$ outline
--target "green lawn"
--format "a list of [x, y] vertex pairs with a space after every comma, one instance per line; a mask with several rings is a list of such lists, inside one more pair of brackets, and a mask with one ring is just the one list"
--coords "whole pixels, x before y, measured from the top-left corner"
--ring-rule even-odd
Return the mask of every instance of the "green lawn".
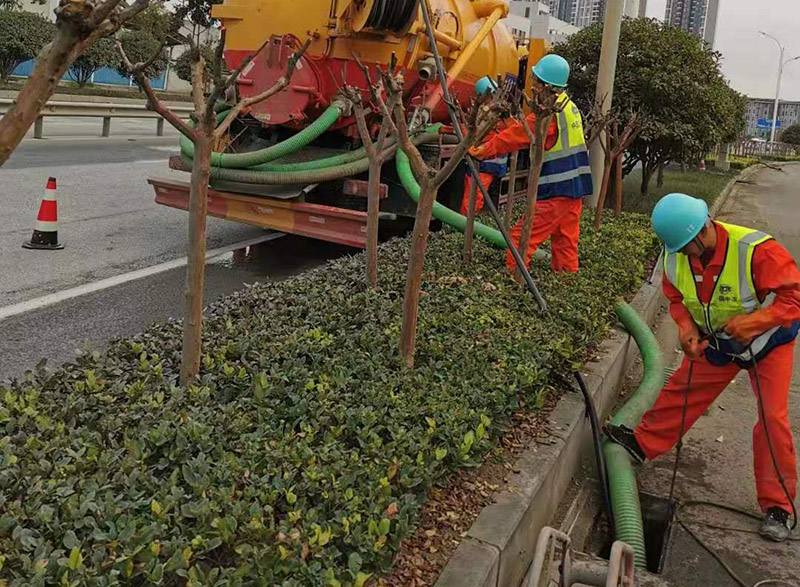
[[695, 170], [682, 172], [677, 169], [669, 169], [664, 171], [664, 184], [658, 188], [655, 175], [651, 181], [649, 193], [645, 195], [641, 195], [641, 171], [637, 170], [628, 175], [624, 180], [623, 207], [626, 211], [649, 214], [658, 200], [664, 195], [675, 192], [685, 193], [703, 199], [711, 206], [727, 184], [739, 171], [733, 171], [728, 173], [709, 170], [705, 171]]

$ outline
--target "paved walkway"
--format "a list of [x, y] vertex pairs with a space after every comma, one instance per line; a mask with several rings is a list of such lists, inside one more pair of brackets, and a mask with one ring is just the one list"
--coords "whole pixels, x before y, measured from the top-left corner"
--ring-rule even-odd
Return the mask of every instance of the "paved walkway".
[[[680, 500], [708, 500], [731, 505], [758, 513], [753, 476], [751, 430], [756, 421], [757, 405], [744, 370], [686, 436], [676, 493]], [[702, 508], [684, 511], [681, 519], [726, 527], [722, 530], [694, 524], [689, 526], [729, 564], [749, 587], [767, 579], [777, 579], [784, 582], [764, 585], [800, 585], [800, 542], [778, 545], [766, 542], [753, 532], [758, 529], [758, 523], [735, 514]], [[738, 185], [718, 216], [722, 220], [764, 230], [776, 237], [796, 258], [800, 260], [800, 165], [790, 165], [782, 172], [766, 169], [757, 172], [747, 183]], [[737, 585], [711, 556], [694, 542], [682, 528], [675, 527], [664, 576], [677, 587], [692, 586], [724, 587]], [[639, 478], [643, 491], [667, 497], [675, 451], [643, 466]], [[796, 359], [790, 401], [790, 410], [795, 438], [800, 441], [800, 362]], [[794, 538], [800, 540], [800, 528]]]

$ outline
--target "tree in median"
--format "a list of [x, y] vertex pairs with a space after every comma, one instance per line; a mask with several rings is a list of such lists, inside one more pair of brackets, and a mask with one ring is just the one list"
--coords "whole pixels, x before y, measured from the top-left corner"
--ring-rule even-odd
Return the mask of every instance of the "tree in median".
[[[132, 63], [148, 63], [143, 73], [150, 79], [158, 78], [167, 68], [168, 60], [165, 40], [159, 40], [146, 31], [131, 30], [120, 33], [114, 43], [121, 45], [125, 54]], [[115, 62], [117, 72], [123, 76], [128, 75], [128, 70], [117, 58]]]
[[[191, 84], [192, 80], [192, 67], [194, 58], [190, 51], [184, 51], [173, 61], [173, 71], [178, 78]], [[204, 74], [203, 78], [206, 90], [211, 82], [212, 73], [211, 68], [214, 58], [214, 47], [213, 43], [203, 43], [199, 48], [205, 63]]]
[[[671, 161], [698, 159], [718, 144], [736, 136], [743, 128], [744, 98], [730, 88], [720, 70], [720, 54], [712, 50], [701, 40], [682, 30], [651, 19], [624, 19], [622, 26], [612, 106], [619, 112], [642, 112], [649, 123], [633, 142], [623, 169], [627, 174], [641, 162], [643, 170], [642, 192], [646, 192], [655, 170]], [[602, 34], [602, 23], [581, 30], [564, 43], [553, 48], [571, 63], [570, 94], [573, 100], [585, 111], [591, 110], [594, 102]], [[628, 120], [620, 120], [623, 129]]]
[[55, 30], [53, 24], [38, 14], [28, 12], [0, 9], [0, 81], [7, 81], [11, 74], [21, 63], [35, 58], [39, 52], [53, 37]]
[[68, 73], [71, 80], [75, 82], [79, 87], [83, 87], [90, 82], [95, 72], [101, 68], [115, 66], [118, 62], [117, 55], [114, 48], [114, 43], [111, 39], [105, 38], [97, 41], [88, 49], [81, 54], [74, 62]]
[[[393, 113], [395, 131], [400, 148], [410, 161], [412, 171], [421, 188], [412, 237], [404, 299], [401, 333], [401, 353], [406, 367], [413, 368], [416, 343], [417, 326], [424, 261], [433, 209], [439, 189], [458, 167], [470, 148], [482, 140], [496, 125], [502, 113], [510, 111], [505, 92], [499, 92], [493, 97], [487, 94], [476, 99], [467, 116], [462, 116], [468, 132], [447, 162], [438, 170], [430, 167], [425, 161], [418, 147], [412, 139], [412, 133], [409, 127], [402, 98], [404, 83], [402, 74], [383, 72], [383, 82], [388, 102], [394, 104]], [[377, 95], [375, 99], [379, 101], [381, 111], [388, 109], [381, 96]]]
[[796, 124], [788, 127], [782, 132], [779, 138], [781, 142], [790, 144], [795, 145], [800, 145], [800, 125]]
[[148, 6], [151, 0], [135, 0], [128, 5], [119, 0], [61, 0], [56, 12], [55, 34], [51, 42], [39, 51], [34, 69], [18, 94], [15, 102], [0, 120], [0, 167], [6, 162], [36, 119], [41, 109], [54, 92], [60, 81], [78, 56], [100, 39], [114, 35], [123, 25]]
[[148, 107], [158, 113], [174, 127], [192, 141], [194, 148], [190, 186], [188, 263], [181, 373], [181, 381], [185, 383], [198, 376], [202, 353], [202, 320], [206, 243], [206, 221], [213, 146], [226, 134], [232, 122], [240, 115], [259, 103], [270, 98], [287, 87], [298, 63], [309, 46], [310, 40], [298, 48], [288, 60], [286, 73], [272, 87], [260, 94], [240, 101], [231, 107], [223, 121], [218, 125], [215, 107], [238, 78], [242, 71], [272, 39], [267, 39], [257, 51], [244, 59], [236, 69], [228, 75], [223, 75], [223, 54], [225, 38], [224, 31], [215, 52], [212, 67], [213, 86], [209, 95], [204, 94], [206, 64], [201, 50], [194, 40], [195, 35], [182, 36], [191, 56], [193, 112], [191, 116], [193, 124], [183, 120], [157, 97], [150, 82], [153, 63], [162, 57], [163, 43], [147, 61], [132, 62], [121, 39], [115, 43], [121, 58], [123, 71], [130, 75], [147, 96]]

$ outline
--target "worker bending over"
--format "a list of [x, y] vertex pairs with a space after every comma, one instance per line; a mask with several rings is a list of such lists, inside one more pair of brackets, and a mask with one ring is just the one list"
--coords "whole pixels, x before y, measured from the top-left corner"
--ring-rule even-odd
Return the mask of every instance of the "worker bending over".
[[[508, 155], [503, 155], [495, 158], [480, 161], [479, 170], [479, 178], [487, 193], [496, 178], [503, 178], [508, 172]], [[476, 95], [480, 97], [488, 93], [494, 94], [498, 88], [497, 83], [489, 77], [479, 79], [475, 86]], [[473, 183], [472, 174], [466, 173], [465, 186], [461, 207], [461, 214], [465, 216], [468, 214], [469, 198]], [[507, 127], [507, 121], [500, 121], [495, 129], [488, 134], [485, 140], [489, 140]], [[476, 189], [476, 213], [484, 208], [484, 199], [482, 190]]]
[[[533, 84], [558, 95], [558, 104], [563, 105], [563, 110], [554, 116], [548, 129], [544, 146], [545, 150], [538, 192], [538, 200], [527, 251], [520, 251], [528, 266], [534, 253], [547, 238], [551, 237], [552, 267], [555, 271], [578, 272], [578, 245], [583, 198], [591, 194], [593, 187], [588, 155], [584, 137], [581, 113], [564, 91], [569, 77], [569, 65], [563, 57], [553, 54], [544, 57], [532, 69]], [[473, 157], [485, 161], [528, 147], [530, 143], [522, 123], [516, 121], [509, 124], [506, 129], [494, 135], [469, 152]], [[518, 249], [522, 230], [523, 218], [512, 229], [512, 241]], [[511, 271], [515, 268], [514, 256], [508, 251], [506, 264]], [[535, 114], [529, 114], [526, 120], [532, 129], [535, 121]]]
[[[671, 449], [679, 440], [685, 397], [687, 402], [684, 431], [689, 429], [742, 369], [747, 369], [754, 389], [763, 405], [764, 419], [760, 415], [753, 432], [754, 469], [759, 506], [765, 515], [759, 534], [780, 543], [790, 534], [788, 520], [796, 494], [797, 476], [794, 447], [788, 412], [788, 401], [795, 341], [800, 323], [800, 273], [790, 253], [770, 236], [757, 230], [709, 220], [706, 202], [683, 194], [669, 194], [659, 201], [651, 215], [654, 229], [665, 245], [663, 289], [670, 302], [670, 313], [677, 325], [685, 357], [635, 431], [622, 426], [607, 426], [606, 433], [613, 441], [623, 446], [636, 460], [653, 459]], [[783, 489], [772, 461], [765, 426], [787, 491]]]

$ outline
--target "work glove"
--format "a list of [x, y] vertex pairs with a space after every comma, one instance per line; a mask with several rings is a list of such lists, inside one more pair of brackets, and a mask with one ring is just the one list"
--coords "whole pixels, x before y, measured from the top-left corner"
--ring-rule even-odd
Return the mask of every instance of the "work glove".
[[689, 328], [679, 329], [679, 338], [681, 346], [687, 358], [691, 361], [698, 361], [704, 356], [704, 352], [709, 345], [709, 340], [702, 340], [696, 327], [693, 325]]
[[775, 321], [769, 308], [765, 308], [751, 314], [735, 316], [727, 321], [723, 327], [725, 332], [737, 341], [746, 346], [752, 341], [752, 339], [773, 327]]
[[469, 149], [469, 153], [472, 157], [478, 160], [483, 160], [487, 158], [485, 152], [483, 145], [475, 146]]

